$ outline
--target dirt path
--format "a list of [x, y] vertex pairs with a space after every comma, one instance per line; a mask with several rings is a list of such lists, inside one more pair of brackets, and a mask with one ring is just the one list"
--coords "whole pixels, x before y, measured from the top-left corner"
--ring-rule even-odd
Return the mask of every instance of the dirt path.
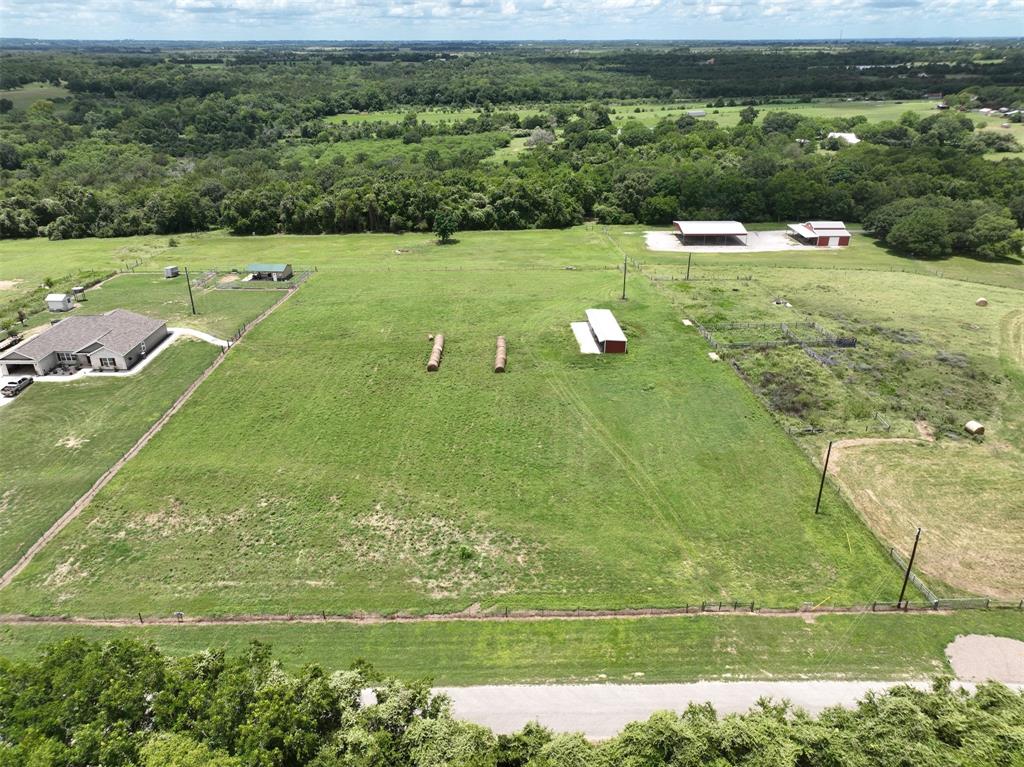
[[[125, 464], [142, 450], [145, 446], [185, 404], [201, 384], [219, 367], [226, 357], [226, 353], [221, 353], [211, 364], [117, 462], [99, 477], [89, 490], [76, 501], [26, 552], [17, 563], [0, 577], [0, 589], [7, 587], [17, 575], [25, 569], [35, 556], [40, 551], [91, 503], [93, 499], [117, 474]], [[236, 343], [241, 341], [250, 330], [265, 319], [298, 290], [289, 290], [281, 298], [248, 324], [244, 328]]]
[[[829, 473], [838, 475], [845, 452], [852, 448], [875, 445], [909, 443], [917, 443], [928, 440], [913, 438], [862, 437], [833, 441], [832, 446], [832, 451], [829, 463]], [[820, 460], [824, 463], [824, 453]]]
[[894, 610], [890, 604], [880, 604], [876, 612], [871, 605], [846, 607], [809, 608], [804, 610], [759, 608], [752, 612], [745, 609], [702, 610], [697, 605], [686, 608], [632, 609], [582, 611], [568, 610], [548, 610], [505, 612], [485, 612], [469, 609], [460, 612], [427, 614], [380, 613], [324, 614], [245, 614], [215, 617], [203, 616], [144, 616], [141, 624], [138, 616], [127, 617], [91, 618], [62, 615], [36, 615], [10, 614], [0, 615], [0, 625], [74, 625], [104, 627], [127, 627], [143, 625], [176, 626], [208, 625], [212, 626], [329, 623], [364, 625], [390, 623], [481, 622], [534, 622], [558, 620], [607, 620], [627, 618], [714, 617], [731, 616], [757, 617], [766, 619], [799, 617], [807, 622], [814, 622], [818, 616], [842, 614], [872, 615], [951, 615], [951, 611], [917, 607], [904, 611]]

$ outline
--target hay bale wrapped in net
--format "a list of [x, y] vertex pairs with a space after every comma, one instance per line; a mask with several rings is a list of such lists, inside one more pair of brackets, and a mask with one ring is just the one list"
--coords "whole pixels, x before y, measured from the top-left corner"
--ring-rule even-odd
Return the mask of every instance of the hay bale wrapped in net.
[[502, 373], [506, 371], [507, 355], [507, 346], [505, 336], [499, 336], [497, 339], [496, 353], [494, 365], [494, 373]]
[[436, 372], [439, 367], [444, 345], [444, 337], [441, 333], [434, 337], [434, 343], [427, 367], [427, 372]]

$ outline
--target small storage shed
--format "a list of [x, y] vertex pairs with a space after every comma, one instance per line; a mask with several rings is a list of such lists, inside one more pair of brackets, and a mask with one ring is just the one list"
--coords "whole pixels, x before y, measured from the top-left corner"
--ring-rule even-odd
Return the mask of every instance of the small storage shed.
[[257, 263], [246, 266], [246, 272], [250, 275], [252, 280], [265, 280], [278, 281], [290, 279], [293, 274], [292, 265], [284, 263]]
[[602, 353], [627, 353], [627, 339], [612, 312], [606, 309], [588, 309], [585, 313], [592, 333]]
[[164, 274], [165, 278], [174, 278], [179, 276], [179, 267], [175, 265], [164, 266]]
[[51, 293], [46, 296], [45, 301], [48, 310], [52, 312], [62, 312], [71, 310], [73, 307], [73, 295], [65, 293]]

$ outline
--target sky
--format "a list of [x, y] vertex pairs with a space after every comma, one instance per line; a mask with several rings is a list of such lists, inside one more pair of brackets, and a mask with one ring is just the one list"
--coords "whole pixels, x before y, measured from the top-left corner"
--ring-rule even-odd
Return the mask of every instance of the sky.
[[835, 39], [839, 38], [1024, 36], [1024, 0], [0, 0], [0, 36], [54, 39], [233, 40], [415, 40], [789, 39]]

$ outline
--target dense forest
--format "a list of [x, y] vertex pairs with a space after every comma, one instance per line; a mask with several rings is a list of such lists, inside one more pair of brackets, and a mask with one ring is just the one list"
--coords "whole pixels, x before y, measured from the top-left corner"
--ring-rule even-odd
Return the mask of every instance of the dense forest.
[[[0, 99], [0, 237], [112, 237], [146, 233], [170, 234], [222, 227], [239, 234], [430, 230], [440, 212], [461, 229], [563, 227], [582, 222], [665, 224], [674, 218], [734, 218], [749, 221], [825, 218], [867, 222], [898, 248], [917, 255], [943, 255], [954, 251], [996, 257], [1019, 254], [1024, 213], [1024, 161], [992, 162], [985, 154], [1021, 151], [1012, 133], [977, 129], [969, 109], [1003, 107], [1019, 122], [1024, 99], [1024, 45], [992, 45], [983, 47], [865, 45], [785, 47], [726, 46], [720, 49], [645, 46], [401, 46], [197, 48], [5, 50], [0, 57], [0, 86], [15, 94], [26, 84], [49, 83], [67, 95], [19, 106], [13, 98]], [[784, 107], [817, 99], [918, 98], [941, 95], [951, 109], [868, 123], [863, 117], [812, 117]], [[654, 124], [609, 119], [613, 104], [706, 102], [711, 113], [699, 119], [684, 112]], [[718, 125], [714, 108], [745, 105], [738, 125]], [[853, 147], [826, 137], [830, 131], [855, 131], [862, 141]], [[450, 119], [420, 119], [425, 108], [452, 110]], [[497, 155], [515, 139], [530, 150]]]
[[16, 663], [0, 659], [0, 767], [65, 765], [119, 767], [460, 767], [688, 767], [747, 765], [751, 767], [969, 767], [1021, 767], [1024, 763], [1024, 696], [996, 683], [981, 684], [974, 694], [950, 688], [948, 680], [937, 680], [929, 692], [901, 686], [881, 695], [867, 695], [854, 710], [829, 709], [815, 719], [783, 703], [761, 702], [746, 714], [719, 718], [709, 705], [692, 705], [682, 713], [660, 712], [645, 722], [630, 723], [615, 739], [594, 745], [579, 735], [555, 734], [534, 723], [514, 734], [496, 736], [485, 728], [454, 719], [447, 699], [432, 694], [427, 681], [409, 683], [382, 677], [364, 662], [334, 674], [309, 665], [296, 675], [283, 671], [266, 645], [253, 644], [245, 654], [233, 658], [218, 650], [177, 658], [164, 657], [156, 648], [129, 640], [96, 645], [76, 638], [48, 647], [36, 661]]

